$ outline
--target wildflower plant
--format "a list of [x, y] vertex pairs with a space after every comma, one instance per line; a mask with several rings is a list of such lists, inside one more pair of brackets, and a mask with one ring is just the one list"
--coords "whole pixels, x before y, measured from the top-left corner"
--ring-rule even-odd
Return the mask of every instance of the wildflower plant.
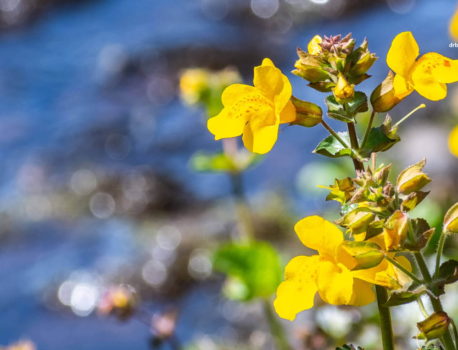
[[[435, 265], [431, 271], [424, 257], [424, 251], [435, 231], [424, 218], [414, 218], [410, 213], [430, 194], [426, 188], [432, 179], [423, 171], [426, 161], [422, 160], [394, 176], [391, 165], [377, 164], [377, 154], [388, 150], [400, 141], [399, 126], [417, 110], [426, 106], [421, 105], [395, 123], [387, 114], [383, 120], [379, 113], [386, 113], [415, 91], [428, 100], [443, 100], [447, 94], [447, 84], [458, 82], [458, 61], [433, 52], [420, 55], [420, 48], [411, 32], [402, 32], [394, 38], [386, 57], [387, 64], [390, 69], [386, 78], [375, 87], [370, 96], [358, 90], [358, 85], [370, 77], [369, 70], [378, 57], [369, 50], [368, 40], [364, 40], [359, 46], [350, 34], [345, 36], [313, 36], [306, 49], [299, 49], [293, 73], [306, 81], [308, 86], [326, 95], [324, 109], [314, 103], [301, 100], [294, 96], [288, 79], [268, 58], [254, 69], [254, 86], [239, 84], [229, 85], [222, 94], [222, 110], [209, 120], [207, 126], [216, 139], [228, 140], [241, 135], [246, 148], [253, 153], [265, 154], [273, 148], [279, 135], [279, 124], [286, 124], [307, 127], [323, 126], [330, 134], [316, 146], [313, 152], [329, 158], [345, 157], [352, 160], [355, 170], [354, 175], [339, 179], [325, 188], [329, 191], [326, 199], [340, 203], [340, 218], [332, 223], [318, 216], [310, 216], [302, 219], [295, 225], [295, 231], [303, 245], [318, 252], [311, 256], [297, 256], [287, 264], [283, 280], [278, 287], [273, 305], [280, 318], [293, 320], [298, 313], [313, 307], [316, 293], [324, 302], [334, 305], [362, 306], [376, 301], [378, 306], [382, 343], [385, 350], [394, 349], [390, 308], [417, 301], [425, 317], [418, 325], [419, 332], [416, 338], [425, 340], [424, 349], [457, 349], [458, 337], [453, 319], [444, 310], [440, 298], [445, 291], [444, 286], [458, 280], [458, 262], [453, 260], [442, 262], [444, 245], [448, 237], [458, 232], [458, 203], [451, 207], [445, 216], [441, 232], [435, 234], [439, 237]], [[362, 112], [370, 112], [368, 125], [359, 136], [356, 127]], [[337, 132], [325, 120], [325, 115], [342, 123], [346, 130]], [[255, 267], [238, 264], [238, 280], [245, 272]], [[431, 309], [427, 310], [421, 300], [422, 295], [430, 299]], [[346, 344], [342, 349], [355, 347]]]

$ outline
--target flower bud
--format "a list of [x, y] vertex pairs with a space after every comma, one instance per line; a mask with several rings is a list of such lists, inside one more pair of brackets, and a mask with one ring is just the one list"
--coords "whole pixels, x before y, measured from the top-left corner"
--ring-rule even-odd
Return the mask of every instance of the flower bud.
[[407, 214], [404, 213], [399, 210], [397, 210], [388, 218], [385, 224], [384, 229], [384, 239], [387, 251], [388, 250], [400, 248], [406, 237], [407, 236], [409, 219]]
[[422, 171], [426, 163], [426, 160], [423, 160], [407, 168], [400, 173], [398, 177], [397, 182], [396, 188], [398, 192], [406, 195], [414, 192], [419, 191], [432, 180], [424, 173]]
[[314, 104], [309, 102], [303, 101], [292, 96], [291, 100], [296, 109], [296, 120], [292, 124], [300, 125], [307, 127], [312, 127], [320, 123], [322, 119], [322, 111], [320, 107]]
[[340, 252], [340, 254], [346, 254], [350, 255], [353, 261], [352, 266], [348, 266], [351, 270], [366, 269], [374, 267], [380, 264], [384, 257], [384, 253], [380, 249], [380, 248], [376, 243], [365, 241], [360, 242], [356, 241], [344, 241], [341, 245], [342, 250], [346, 253]]
[[447, 332], [449, 325], [451, 321], [446, 312], [440, 311], [442, 312], [437, 312], [433, 314], [426, 319], [422, 321], [417, 323], [417, 326], [420, 332], [416, 337], [418, 339], [424, 339], [429, 340], [439, 338]]
[[294, 66], [296, 69], [292, 71], [292, 73], [312, 83], [320, 82], [329, 79], [329, 73], [323, 69], [323, 64], [318, 57], [309, 54], [300, 49], [297, 50], [299, 58], [296, 62]]
[[354, 65], [351, 70], [351, 74], [354, 76], [359, 76], [364, 74], [367, 72], [377, 59], [376, 55], [372, 53], [368, 50], [368, 46], [367, 39], [365, 39], [361, 46], [354, 52], [359, 54], [359, 57]]
[[390, 71], [384, 81], [372, 92], [371, 97], [371, 102], [373, 109], [377, 112], [386, 112], [390, 110], [399, 103], [402, 99], [395, 95], [395, 91], [393, 85], [394, 78], [394, 74]]
[[322, 48], [320, 44], [322, 43], [322, 39], [321, 36], [317, 35], [315, 35], [308, 44], [307, 49], [308, 49], [308, 53], [312, 55], [317, 55], [321, 53], [322, 52]]
[[347, 228], [353, 234], [360, 233], [365, 231], [369, 223], [374, 220], [375, 216], [372, 212], [366, 211], [368, 210], [355, 209], [344, 216], [338, 223], [339, 224]]
[[352, 98], [354, 95], [354, 86], [347, 81], [345, 77], [341, 74], [339, 74], [337, 83], [334, 89], [333, 90], [334, 96], [338, 99], [344, 100], [347, 99]]
[[443, 229], [445, 233], [458, 233], [458, 202], [457, 202], [448, 210], [444, 218], [444, 224]]

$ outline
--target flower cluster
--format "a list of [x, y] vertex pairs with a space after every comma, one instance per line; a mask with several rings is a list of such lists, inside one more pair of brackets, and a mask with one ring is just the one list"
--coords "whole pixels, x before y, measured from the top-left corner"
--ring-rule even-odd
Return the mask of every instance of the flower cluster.
[[[274, 304], [276, 310], [280, 317], [293, 321], [298, 312], [311, 308], [314, 304], [314, 296], [318, 292], [322, 300], [332, 305], [351, 305], [360, 306], [368, 304], [375, 300], [375, 296], [372, 286], [376, 284], [390, 288], [400, 288], [409, 282], [409, 278], [387, 261], [383, 259], [383, 255], [377, 255], [371, 254], [374, 249], [383, 249], [379, 246], [371, 247], [354, 246], [355, 241], [345, 240], [342, 232], [333, 224], [318, 216], [309, 216], [296, 223], [295, 230], [300, 240], [306, 247], [316, 250], [319, 254], [311, 256], [299, 256], [292, 259], [285, 268], [285, 281], [280, 284]], [[410, 270], [410, 263], [404, 257], [397, 257], [398, 263]]]
[[[445, 285], [458, 281], [458, 262], [454, 260], [441, 262], [445, 239], [458, 231], [458, 203], [452, 206], [445, 215], [441, 232], [436, 233], [424, 218], [411, 218], [411, 212], [430, 194], [424, 189], [431, 180], [424, 172], [425, 159], [400, 172], [395, 181], [390, 180], [391, 165], [377, 165], [377, 153], [386, 151], [401, 140], [398, 134], [398, 127], [417, 110], [426, 106], [422, 104], [393, 125], [389, 115], [377, 126], [373, 126], [378, 113], [389, 111], [415, 91], [428, 100], [437, 101], [447, 97], [447, 84], [458, 82], [458, 62], [433, 51], [420, 56], [420, 48], [411, 32], [403, 32], [394, 37], [385, 60], [390, 70], [386, 78], [371, 92], [370, 99], [363, 91], [357, 91], [357, 86], [371, 76], [367, 73], [378, 57], [369, 50], [367, 39], [359, 47], [350, 34], [343, 36], [314, 36], [307, 46], [307, 50], [298, 49], [298, 56], [293, 73], [307, 81], [309, 87], [327, 94], [325, 114], [319, 106], [293, 96], [291, 82], [268, 58], [255, 68], [253, 85], [235, 84], [228, 86], [222, 94], [222, 110], [207, 121], [207, 127], [217, 140], [237, 137], [241, 135], [246, 148], [252, 152], [262, 154], [269, 152], [277, 141], [280, 125], [284, 124], [312, 127], [321, 124], [330, 134], [313, 149], [315, 153], [331, 158], [348, 157], [352, 160], [356, 173], [354, 178], [336, 179], [334, 184], [329, 186], [327, 200], [334, 200], [340, 203], [340, 218], [332, 223], [318, 216], [308, 216], [296, 224], [295, 231], [303, 245], [317, 253], [310, 256], [297, 256], [287, 264], [283, 281], [278, 285], [274, 307], [280, 317], [293, 321], [299, 312], [313, 308], [317, 293], [324, 302], [334, 305], [367, 305], [377, 298], [384, 349], [394, 349], [389, 307], [417, 301], [421, 304], [422, 295], [428, 295], [434, 312], [429, 313], [423, 308], [425, 320], [418, 323], [418, 339], [439, 339], [446, 350], [455, 350], [458, 339], [453, 340], [449, 327], [454, 322], [444, 310], [439, 298], [445, 292]], [[244, 294], [244, 301], [254, 296], [266, 297], [260, 290], [268, 291], [256, 270], [258, 263], [265, 270], [276, 270], [278, 260], [276, 254], [253, 254], [261, 248], [241, 245], [241, 247], [229, 247], [219, 253], [219, 265], [240, 285], [254, 285], [246, 290], [256, 291]], [[431, 274], [422, 254], [434, 233], [438, 241], [435, 271]], [[359, 138], [356, 126], [361, 113], [370, 112], [363, 137]], [[324, 115], [342, 122], [348, 130], [337, 132], [324, 120]], [[453, 131], [449, 141], [451, 151], [458, 155], [458, 131]], [[451, 35], [457, 35], [458, 12], [451, 23]], [[259, 261], [271, 255], [272, 269]], [[411, 262], [414, 258], [419, 271], [413, 271]], [[277, 279], [274, 273], [268, 287], [272, 287]]]

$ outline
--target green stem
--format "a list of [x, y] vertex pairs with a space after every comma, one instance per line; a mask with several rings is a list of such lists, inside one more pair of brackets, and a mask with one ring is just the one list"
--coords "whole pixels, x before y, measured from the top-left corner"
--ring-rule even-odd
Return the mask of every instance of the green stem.
[[420, 309], [420, 310], [425, 318], [427, 318], [429, 316], [424, 304], [421, 298], [421, 296], [418, 296], [417, 298], [417, 302]]
[[380, 326], [382, 338], [383, 348], [385, 350], [394, 350], [394, 344], [392, 327], [390, 309], [385, 304], [387, 301], [387, 292], [385, 288], [377, 285], [375, 286], [377, 298], [377, 302], [380, 318]]
[[376, 112], [374, 111], [376, 110], [372, 110], [370, 117], [365, 133], [361, 146], [363, 149], [366, 144], [372, 127]]
[[447, 235], [442, 232], [439, 240], [438, 245], [436, 259], [435, 271], [435, 275], [437, 275], [439, 272], [440, 267], [441, 259], [443, 252]]
[[401, 271], [410, 277], [411, 279], [419, 284], [423, 284], [425, 283], [421, 280], [414, 274], [405, 268], [399, 263], [394, 259], [386, 255], [385, 258], [387, 260], [393, 265]]
[[[347, 123], [349, 135], [350, 136], [351, 146], [352, 150], [357, 154], [355, 155], [359, 155], [358, 153], [359, 147], [358, 140], [354, 123], [350, 122], [352, 123]], [[364, 166], [361, 160], [353, 158], [354, 167], [357, 172], [360, 171], [364, 171]]]
[[[418, 252], [414, 254], [418, 266], [421, 272], [426, 283], [429, 283], [433, 280], [427, 266], [424, 258], [421, 252]], [[452, 338], [449, 328], [446, 333], [441, 337], [441, 341], [443, 344], [446, 350], [456, 350], [456, 348]], [[429, 295], [432, 307], [435, 312], [444, 312], [441, 302], [439, 298]]]
[[293, 350], [289, 343], [285, 334], [283, 326], [280, 324], [279, 320], [273, 312], [271, 304], [268, 300], [264, 300], [264, 312], [269, 325], [270, 330], [278, 350]]
[[341, 143], [343, 147], [348, 148], [352, 147], [346, 143], [338, 134], [338, 133], [333, 130], [324, 120], [321, 120], [321, 123], [325, 129]]
[[[377, 298], [377, 304], [379, 312], [380, 320], [380, 327], [382, 339], [383, 347], [384, 350], [394, 350], [394, 341], [391, 318], [391, 315], [389, 307], [385, 305], [388, 299], [387, 292], [385, 288], [381, 286], [375, 285], [376, 294]], [[353, 123], [349, 123], [348, 126], [349, 133], [352, 144], [352, 148], [358, 149], [358, 142], [355, 128]], [[353, 159], [354, 166], [356, 172], [360, 171], [364, 171], [364, 166], [362, 162], [356, 159]]]
[[234, 199], [236, 214], [237, 212], [240, 240], [245, 241], [251, 241], [254, 236], [254, 230], [249, 206], [245, 196], [243, 185], [242, 176], [240, 173], [234, 173], [230, 175], [232, 190], [232, 194]]

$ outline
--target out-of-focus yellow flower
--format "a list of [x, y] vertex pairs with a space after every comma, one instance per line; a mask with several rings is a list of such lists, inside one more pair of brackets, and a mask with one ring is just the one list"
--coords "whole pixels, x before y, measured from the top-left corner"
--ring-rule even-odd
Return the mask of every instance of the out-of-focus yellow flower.
[[[354, 269], [359, 264], [344, 248], [344, 237], [342, 232], [333, 224], [318, 216], [309, 216], [296, 223], [295, 230], [301, 241], [306, 247], [316, 250], [318, 254], [311, 256], [299, 256], [292, 259], [285, 268], [285, 281], [281, 283], [277, 290], [277, 294], [274, 304], [275, 309], [279, 316], [292, 321], [299, 312], [313, 307], [315, 294], [318, 292], [320, 296], [325, 302], [335, 305], [351, 305], [360, 306], [368, 304], [375, 300], [372, 284], [381, 285], [388, 288], [399, 288], [402, 273], [385, 259], [381, 263], [374, 267], [366, 269]], [[398, 262], [410, 270], [410, 264], [402, 257], [395, 257]]]
[[451, 37], [455, 40], [458, 41], [458, 7], [457, 9], [453, 16], [451, 20], [449, 29]]
[[187, 103], [191, 105], [197, 103], [199, 99], [201, 91], [208, 86], [208, 82], [210, 78], [210, 74], [208, 70], [203, 69], [199, 68], [192, 68], [184, 71], [181, 76], [179, 84], [181, 96], [183, 100]]
[[271, 150], [277, 139], [280, 124], [293, 122], [297, 116], [294, 106], [290, 100], [292, 93], [292, 88], [288, 79], [273, 63], [270, 59], [265, 58], [260, 66], [254, 67], [254, 86], [239, 84], [234, 84], [227, 87], [222, 94], [223, 111], [208, 120], [207, 125], [210, 132], [214, 135], [216, 140], [235, 137], [243, 135], [243, 141], [246, 148], [255, 153], [264, 154]]
[[447, 83], [453, 83], [458, 81], [458, 60], [453, 60], [434, 52], [427, 53], [418, 58], [420, 52], [419, 47], [412, 33], [410, 32], [402, 32], [395, 37], [387, 55], [387, 65], [396, 73], [393, 84], [396, 98], [402, 99], [407, 96], [414, 90], [427, 99], [435, 101], [445, 98], [447, 94]]
[[315, 35], [308, 44], [307, 49], [309, 54], [314, 55], [318, 55], [322, 50], [322, 48], [320, 44], [322, 43], [322, 39], [321, 36], [317, 35]]
[[458, 126], [455, 126], [450, 133], [448, 139], [448, 146], [451, 153], [456, 157], [458, 157]]

